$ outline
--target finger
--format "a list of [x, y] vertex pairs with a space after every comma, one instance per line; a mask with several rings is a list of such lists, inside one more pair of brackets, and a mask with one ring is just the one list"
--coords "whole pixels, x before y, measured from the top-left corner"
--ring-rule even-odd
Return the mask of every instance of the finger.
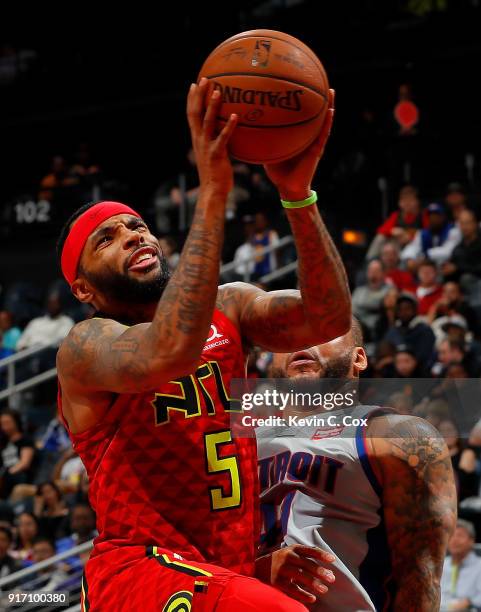
[[315, 156], [319, 158], [322, 156], [328, 139], [330, 134], [333, 122], [334, 114], [334, 109], [328, 109], [321, 131], [318, 137], [314, 142], [312, 146], [312, 151]]
[[199, 131], [201, 126], [200, 119], [195, 112], [195, 100], [197, 92], [198, 84], [192, 83], [190, 87], [187, 99], [187, 117], [189, 126], [192, 132]]
[[203, 125], [204, 131], [208, 139], [212, 139], [215, 129], [216, 125], [216, 121], [221, 103], [221, 94], [219, 90], [215, 90], [211, 93], [210, 97], [205, 115]]
[[227, 145], [234, 131], [237, 124], [238, 119], [238, 115], [234, 114], [231, 114], [226, 124], [220, 133], [215, 142], [215, 151], [218, 152], [222, 151]]
[[282, 578], [301, 588], [308, 593], [315, 596], [322, 595], [328, 591], [328, 587], [320, 582], [320, 581], [297, 569], [285, 567], [283, 572], [281, 574]]
[[303, 558], [300, 557], [291, 559], [291, 565], [299, 568], [305, 573], [317, 579], [321, 579], [331, 584], [335, 581], [335, 576], [333, 572], [329, 569], [324, 568], [316, 562]]
[[204, 76], [200, 81], [198, 85], [194, 84], [191, 87], [188, 98], [188, 106], [187, 110], [189, 125], [193, 130], [200, 130], [202, 125], [202, 120], [204, 112], [204, 99], [206, 88], [208, 84], [208, 81]]
[[314, 547], [302, 545], [294, 545], [291, 550], [299, 557], [315, 559], [324, 563], [332, 563], [336, 560], [336, 556], [332, 553], [328, 551], [322, 549], [318, 547]]
[[335, 107], [335, 90], [333, 89], [329, 89], [328, 96], [328, 108], [334, 109]]

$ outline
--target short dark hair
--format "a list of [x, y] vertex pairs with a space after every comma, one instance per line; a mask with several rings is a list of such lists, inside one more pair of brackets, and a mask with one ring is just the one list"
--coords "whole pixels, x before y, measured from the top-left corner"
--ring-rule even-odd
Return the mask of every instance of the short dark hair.
[[96, 515], [93, 509], [89, 504], [90, 503], [82, 502], [78, 502], [70, 508], [70, 515], [72, 515], [75, 510], [79, 508], [86, 508], [91, 514], [94, 519], [96, 518]]
[[66, 239], [73, 224], [84, 212], [88, 210], [92, 207], [99, 202], [95, 201], [83, 205], [74, 212], [65, 223], [61, 229], [56, 245], [56, 249], [59, 266], [61, 265], [61, 261], [62, 253]]
[[48, 536], [40, 535], [36, 537], [35, 537], [32, 542], [32, 547], [36, 544], [43, 542], [47, 542], [50, 545], [54, 552], [56, 551], [56, 547], [54, 541], [50, 538]]
[[36, 494], [38, 495], [42, 494], [42, 492], [43, 488], [47, 485], [54, 489], [56, 492], [59, 500], [62, 500], [63, 496], [62, 493], [57, 485], [52, 481], [44, 481], [37, 486], [37, 489]]
[[1, 409], [0, 416], [5, 415], [9, 416], [15, 421], [17, 428], [20, 433], [24, 433], [24, 429], [22, 421], [21, 416], [17, 411], [7, 408], [2, 410]]
[[403, 195], [407, 193], [411, 193], [417, 197], [419, 197], [419, 192], [417, 187], [411, 184], [405, 184], [400, 188], [399, 192], [399, 196]]
[[4, 533], [7, 537], [10, 543], [13, 541], [13, 536], [12, 532], [9, 528], [2, 526], [0, 526], [0, 533]]
[[437, 266], [435, 262], [431, 260], [427, 259], [423, 259], [425, 260], [422, 260], [418, 267], [418, 269], [424, 266], [425, 267], [427, 266], [435, 269], [436, 270], [437, 270]]

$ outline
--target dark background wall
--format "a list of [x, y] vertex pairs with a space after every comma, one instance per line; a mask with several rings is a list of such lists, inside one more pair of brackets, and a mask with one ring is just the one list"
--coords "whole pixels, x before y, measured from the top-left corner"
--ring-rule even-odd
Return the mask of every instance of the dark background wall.
[[[382, 203], [376, 180], [382, 175], [388, 179], [390, 204], [394, 206], [395, 194], [403, 179], [397, 159], [396, 128], [392, 115], [400, 83], [409, 82], [422, 115], [413, 151], [412, 177], [426, 199], [437, 198], [450, 180], [467, 181], [465, 157], [468, 152], [475, 157], [474, 180], [479, 176], [481, 132], [480, 108], [481, 10], [474, 0], [337, 1], [331, 2], [309, 0], [298, 2], [219, 2], [159, 4], [147, 12], [133, 6], [123, 13], [118, 7], [103, 15], [97, 7], [81, 6], [68, 15], [57, 14], [58, 24], [44, 14], [41, 21], [30, 12], [27, 19], [5, 17], [1, 25], [2, 43], [35, 52], [27, 70], [7, 86], [0, 86], [0, 206], [4, 216], [1, 225], [0, 282], [26, 275], [33, 278], [57, 275], [52, 254], [56, 227], [28, 228], [14, 225], [10, 208], [18, 198], [35, 194], [41, 177], [48, 173], [51, 157], [60, 152], [69, 157], [81, 142], [88, 142], [106, 175], [121, 181], [124, 198], [147, 211], [156, 186], [182, 169], [189, 140], [184, 108], [187, 89], [208, 53], [225, 38], [243, 30], [261, 27], [286, 31], [307, 43], [321, 57], [337, 96], [336, 126], [318, 179], [326, 206], [336, 210], [336, 218], [346, 225], [371, 231], [381, 219]], [[365, 152], [364, 169], [352, 179], [352, 167], [359, 149]], [[372, 113], [371, 123], [362, 119], [366, 110]]]

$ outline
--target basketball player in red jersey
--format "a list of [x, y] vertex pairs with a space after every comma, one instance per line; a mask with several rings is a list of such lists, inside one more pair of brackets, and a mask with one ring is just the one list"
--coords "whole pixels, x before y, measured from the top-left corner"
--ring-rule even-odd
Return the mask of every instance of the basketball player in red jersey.
[[[62, 270], [76, 298], [97, 308], [97, 316], [75, 326], [58, 352], [59, 405], [74, 446], [86, 466], [90, 481], [89, 499], [97, 514], [98, 535], [83, 581], [83, 607], [89, 611], [184, 610], [305, 610], [302, 604], [254, 578], [258, 535], [256, 440], [231, 436], [229, 416], [235, 405], [229, 402], [230, 379], [245, 376], [245, 351], [252, 343], [274, 351], [288, 352], [327, 341], [345, 333], [350, 326], [350, 297], [343, 264], [314, 205], [287, 211], [298, 249], [300, 291], [265, 292], [242, 282], [217, 288], [227, 195], [234, 181], [226, 147], [238, 119], [233, 114], [220, 134], [214, 132], [221, 99], [205, 80], [192, 85], [188, 96], [187, 111], [200, 180], [200, 191], [193, 222], [178, 265], [171, 279], [157, 241], [135, 210], [119, 203], [103, 202], [77, 211], [58, 240]], [[283, 200], [300, 202], [310, 196], [310, 183], [328, 137], [334, 112], [331, 107], [319, 139], [298, 158], [265, 167]], [[303, 550], [292, 555], [293, 591], [305, 585], [317, 594], [324, 592], [330, 575], [320, 564], [334, 561], [331, 555], [313, 549], [310, 558], [302, 558]]]

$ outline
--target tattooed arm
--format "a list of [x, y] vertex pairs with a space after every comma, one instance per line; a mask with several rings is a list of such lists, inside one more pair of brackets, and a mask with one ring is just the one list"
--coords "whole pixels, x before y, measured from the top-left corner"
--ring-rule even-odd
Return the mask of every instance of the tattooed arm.
[[457, 507], [456, 491], [449, 452], [439, 432], [423, 419], [408, 416], [390, 415], [373, 419], [368, 429], [370, 445], [369, 453], [373, 455], [372, 465], [382, 486], [382, 500], [386, 531], [391, 553], [392, 570], [396, 593], [392, 608], [395, 612], [431, 612], [440, 608], [440, 581], [448, 540], [455, 527]]
[[127, 327], [111, 320], [89, 320], [77, 325], [62, 345], [58, 355], [58, 368], [63, 390], [77, 389], [83, 394], [90, 392], [138, 392], [151, 389], [166, 381], [190, 373], [196, 366], [208, 333], [217, 294], [220, 254], [222, 245], [226, 198], [233, 181], [231, 164], [227, 154], [226, 145], [236, 125], [236, 116], [232, 115], [221, 133], [215, 136], [215, 123], [221, 98], [218, 92], [211, 94], [208, 83], [205, 79], [199, 86], [192, 85], [188, 98], [187, 111], [200, 180], [200, 194], [191, 228], [178, 265], [159, 302], [152, 322]]
[[[238, 322], [243, 338], [251, 343], [273, 351], [286, 352], [324, 343], [344, 334], [351, 328], [351, 299], [345, 271], [342, 261], [315, 204], [301, 209], [287, 209], [287, 214], [296, 243], [299, 263], [298, 272], [300, 291], [293, 290], [266, 292], [245, 283], [232, 283], [221, 288], [217, 305]], [[312, 146], [295, 158], [279, 163], [266, 166], [266, 172], [278, 189], [282, 199], [292, 201], [306, 199], [310, 194], [310, 184], [328, 138], [333, 118], [333, 95], [331, 90], [329, 111], [320, 136]]]

